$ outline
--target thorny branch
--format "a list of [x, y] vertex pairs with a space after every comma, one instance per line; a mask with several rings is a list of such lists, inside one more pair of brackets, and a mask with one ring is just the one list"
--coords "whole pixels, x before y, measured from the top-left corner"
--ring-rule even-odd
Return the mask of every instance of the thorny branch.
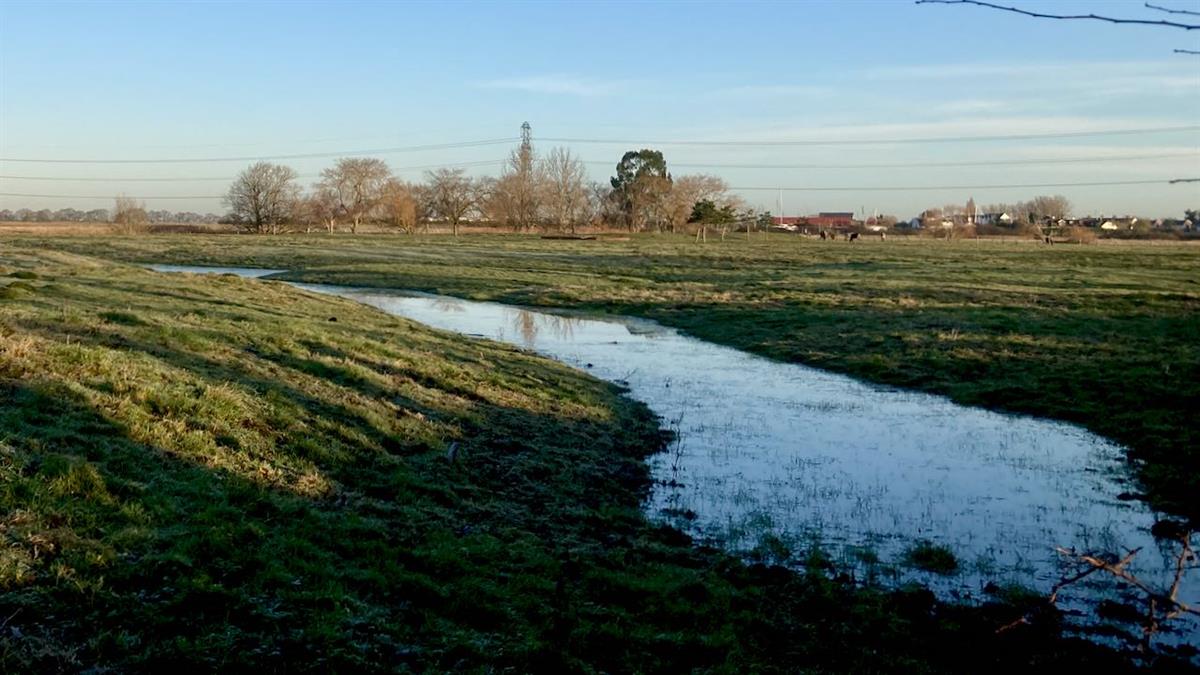
[[[1137, 588], [1146, 594], [1148, 601], [1147, 614], [1143, 627], [1143, 638], [1139, 647], [1142, 652], [1149, 650], [1151, 637], [1160, 630], [1162, 624], [1185, 613], [1200, 616], [1200, 609], [1192, 607], [1178, 599], [1178, 593], [1186, 570], [1194, 568], [1187, 563], [1197, 560], [1190, 543], [1192, 532], [1185, 532], [1178, 537], [1182, 545], [1176, 560], [1173, 581], [1168, 591], [1162, 592], [1151, 587], [1128, 571], [1127, 567], [1142, 549], [1138, 548], [1130, 551], [1122, 558], [1114, 563], [1092, 554], [1084, 554], [1062, 547], [1056, 547], [1057, 552], [1078, 562], [1085, 564], [1085, 568], [1059, 581], [1052, 589], [1046, 601], [1048, 606], [1055, 606], [1060, 592], [1065, 588], [1099, 571], [1103, 571]], [[996, 634], [1005, 632], [1019, 625], [1030, 623], [1032, 616], [1031, 612], [997, 629]], [[1160, 606], [1168, 608], [1160, 614]]]

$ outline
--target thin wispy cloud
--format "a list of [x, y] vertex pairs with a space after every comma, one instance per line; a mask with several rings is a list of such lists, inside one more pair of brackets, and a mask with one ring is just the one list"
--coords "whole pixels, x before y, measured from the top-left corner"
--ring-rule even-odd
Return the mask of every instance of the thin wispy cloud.
[[1000, 87], [1009, 91], [1054, 92], [1061, 97], [1067, 94], [1097, 97], [1146, 94], [1179, 96], [1200, 93], [1200, 73], [1189, 63], [1178, 61], [1130, 61], [1123, 62], [982, 63], [915, 65], [877, 68], [860, 71], [860, 76], [867, 80], [932, 85], [936, 82], [967, 82], [994, 90]]
[[725, 98], [828, 98], [834, 94], [835, 90], [829, 87], [810, 85], [788, 84], [752, 84], [718, 89], [713, 92], [714, 96]]
[[997, 111], [1013, 112], [1016, 104], [1012, 99], [978, 98], [969, 98], [967, 99], [958, 99], [940, 102], [931, 106], [930, 112], [937, 114], [950, 115], [983, 114], [988, 113], [993, 114]]
[[612, 95], [628, 89], [629, 82], [622, 80], [600, 80], [568, 75], [536, 75], [495, 79], [473, 83], [476, 88], [515, 91], [539, 94], [564, 95], [583, 97], [595, 97]]
[[862, 76], [873, 79], [901, 79], [910, 80], [921, 79], [936, 80], [993, 77], [1052, 76], [1095, 73], [1123, 75], [1173, 72], [1177, 73], [1190, 72], [1186, 64], [1174, 61], [1083, 61], [922, 64], [870, 68], [859, 71]]
[[757, 139], [787, 141], [824, 140], [870, 141], [891, 139], [963, 137], [1004, 135], [1069, 133], [1177, 126], [1185, 122], [1167, 117], [1092, 117], [1081, 115], [1012, 115], [1003, 110], [990, 115], [948, 115], [929, 120], [854, 124], [827, 124], [808, 122], [800, 124], [750, 125], [711, 127], [696, 132], [697, 137], [715, 141]]

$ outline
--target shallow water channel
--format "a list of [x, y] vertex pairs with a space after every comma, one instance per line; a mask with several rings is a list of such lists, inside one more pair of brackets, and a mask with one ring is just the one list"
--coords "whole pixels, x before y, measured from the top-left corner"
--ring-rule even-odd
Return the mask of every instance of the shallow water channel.
[[[650, 517], [669, 521], [699, 539], [740, 552], [778, 557], [790, 550], [796, 560], [817, 543], [845, 570], [889, 584], [917, 581], [949, 599], [978, 600], [998, 586], [1019, 585], [1045, 591], [1074, 569], [1054, 547], [1119, 553], [1143, 548], [1127, 569], [1155, 588], [1169, 590], [1175, 575], [1179, 543], [1155, 540], [1149, 533], [1156, 516], [1141, 502], [1118, 499], [1127, 489], [1121, 447], [1069, 424], [960, 406], [940, 397], [873, 385], [801, 365], [782, 363], [695, 339], [646, 320], [564, 314], [438, 296], [296, 283], [301, 288], [345, 297], [438, 328], [519, 345], [629, 388], [630, 396], [648, 404], [678, 436], [668, 450], [649, 459], [656, 482], [645, 506]], [[1060, 607], [1091, 617], [1096, 603], [1108, 598], [1144, 610], [1145, 596], [1101, 572], [1063, 590]], [[922, 539], [951, 549], [959, 566], [951, 575], [922, 571], [907, 563], [906, 553]], [[1200, 645], [1200, 622], [1186, 615], [1166, 624], [1156, 641]], [[1193, 572], [1180, 583], [1178, 599], [1193, 606], [1200, 604], [1200, 573]], [[161, 265], [159, 271], [220, 272], [260, 277], [275, 271]], [[1137, 623], [1117, 624], [1132, 635], [1141, 632]]]

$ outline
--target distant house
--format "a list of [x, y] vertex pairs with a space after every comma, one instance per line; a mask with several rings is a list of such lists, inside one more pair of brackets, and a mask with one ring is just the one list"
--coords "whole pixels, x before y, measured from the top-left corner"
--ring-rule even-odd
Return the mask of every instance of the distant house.
[[820, 212], [818, 217], [829, 222], [834, 226], [840, 226], [847, 227], [854, 224], [853, 212]]
[[852, 212], [821, 212], [817, 215], [813, 216], [807, 216], [802, 219], [805, 224], [823, 229], [847, 228], [853, 226], [855, 223]]
[[975, 224], [984, 225], [1011, 225], [1013, 221], [1013, 217], [1006, 213], [976, 213], [974, 219]]
[[777, 226], [787, 226], [789, 225], [794, 226], [807, 224], [807, 221], [805, 217], [797, 216], [773, 216], [773, 224]]
[[1119, 229], [1119, 225], [1111, 220], [1107, 220], [1100, 225], [1100, 229], [1108, 231], [1114, 231]]

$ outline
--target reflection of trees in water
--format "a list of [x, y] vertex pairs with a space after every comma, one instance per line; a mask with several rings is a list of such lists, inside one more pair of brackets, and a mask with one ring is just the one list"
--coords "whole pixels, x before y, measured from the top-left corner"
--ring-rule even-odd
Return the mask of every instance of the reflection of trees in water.
[[[1139, 652], [1146, 654], [1151, 651], [1153, 638], [1172, 620], [1187, 615], [1194, 622], [1200, 615], [1200, 608], [1194, 607], [1179, 599], [1179, 593], [1183, 582], [1190, 572], [1200, 567], [1196, 554], [1192, 547], [1193, 532], [1168, 521], [1160, 521], [1160, 525], [1166, 523], [1174, 529], [1160, 538], [1160, 549], [1173, 560], [1172, 584], [1166, 589], [1156, 588], [1131, 572], [1128, 567], [1143, 549], [1137, 548], [1130, 550], [1122, 557], [1109, 553], [1083, 552], [1061, 547], [1055, 548], [1073, 568], [1072, 572], [1061, 579], [1053, 588], [1047, 600], [1048, 606], [1055, 607], [1061, 592], [1068, 587], [1098, 572], [1103, 572], [1122, 584], [1136, 589], [1145, 601], [1145, 611], [1141, 619], [1141, 636], [1136, 641]], [[997, 630], [1001, 633], [1031, 621], [1033, 614], [1027, 614]]]
[[451, 312], [460, 313], [467, 310], [463, 302], [453, 298], [437, 297], [432, 299], [432, 307], [442, 312]]
[[513, 327], [520, 334], [526, 346], [532, 346], [535, 342], [540, 331], [544, 330], [561, 340], [568, 340], [573, 338], [576, 325], [580, 322], [579, 318], [550, 314], [542, 314], [516, 308], [511, 314]]

